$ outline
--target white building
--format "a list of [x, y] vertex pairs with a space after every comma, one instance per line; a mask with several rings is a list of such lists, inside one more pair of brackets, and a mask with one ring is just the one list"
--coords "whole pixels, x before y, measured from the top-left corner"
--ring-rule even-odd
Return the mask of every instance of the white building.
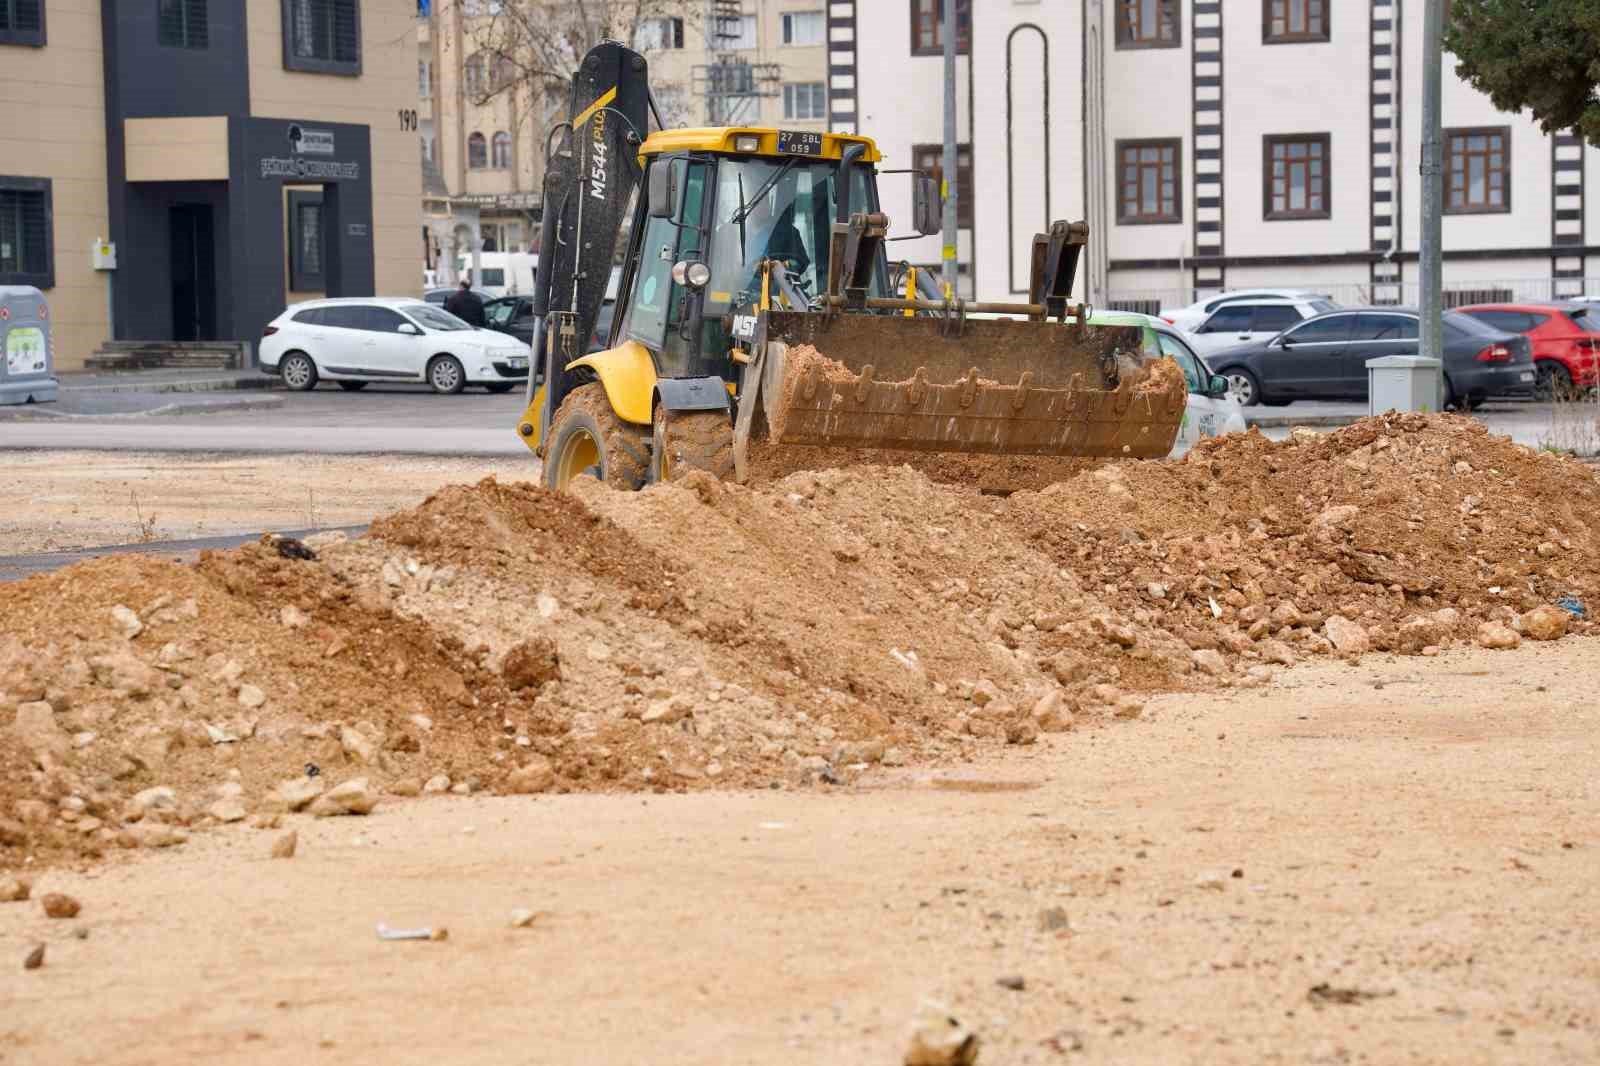
[[[1222, 287], [1307, 285], [1347, 302], [1415, 302], [1418, 266], [1422, 0], [956, 0], [966, 31], [958, 64], [958, 129], [972, 161], [961, 185], [961, 257], [969, 291], [994, 299], [1026, 290], [1029, 241], [1052, 218], [1088, 219], [1092, 238], [1080, 293], [1094, 304], [1144, 309], [1184, 303]], [[1600, 254], [1600, 222], [1586, 213], [1587, 190], [1600, 176], [1576, 137], [1545, 135], [1528, 116], [1503, 113], [1454, 75], [1447, 55], [1444, 94], [1446, 149], [1445, 285], [1448, 299], [1546, 298], [1583, 292], [1590, 259]], [[938, 50], [941, 0], [829, 0], [830, 117], [834, 128], [877, 137], [889, 169], [932, 163], [919, 146], [937, 147], [942, 139], [942, 63]], [[929, 265], [939, 262], [939, 238], [895, 244], [895, 254]], [[885, 180], [885, 208], [892, 217], [909, 218], [909, 183]]]

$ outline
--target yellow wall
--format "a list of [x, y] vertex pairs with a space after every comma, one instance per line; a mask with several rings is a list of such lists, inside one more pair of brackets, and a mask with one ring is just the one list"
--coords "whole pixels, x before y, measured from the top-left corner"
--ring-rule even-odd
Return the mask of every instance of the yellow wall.
[[0, 157], [4, 174], [52, 179], [56, 286], [45, 294], [50, 306], [57, 369], [77, 369], [107, 335], [106, 281], [90, 267], [90, 242], [108, 235], [103, 74], [99, 0], [48, 0], [46, 48], [11, 46], [3, 48], [4, 74], [0, 82]]
[[399, 111], [418, 107], [416, 17], [414, 0], [362, 0], [362, 75], [355, 78], [287, 71], [283, 68], [281, 0], [247, 0], [250, 61], [251, 114], [257, 117], [316, 120], [369, 125], [371, 132], [375, 286], [378, 295], [416, 295], [419, 289], [421, 180], [418, 133], [400, 128]]
[[124, 121], [124, 143], [125, 177], [127, 181], [228, 181], [229, 176], [228, 120], [226, 116], [173, 118], [131, 118]]

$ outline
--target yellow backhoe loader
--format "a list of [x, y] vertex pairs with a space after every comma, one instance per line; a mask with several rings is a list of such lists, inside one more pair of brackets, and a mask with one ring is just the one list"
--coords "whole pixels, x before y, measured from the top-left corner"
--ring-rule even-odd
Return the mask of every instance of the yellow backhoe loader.
[[[865, 136], [758, 128], [647, 129], [654, 110], [643, 57], [614, 42], [592, 49], [574, 78], [570, 120], [553, 131], [535, 299], [535, 363], [542, 363], [542, 382], [517, 425], [521, 437], [543, 458], [546, 484], [560, 489], [585, 472], [624, 489], [674, 478], [693, 468], [745, 481], [762, 449], [827, 449], [870, 460], [881, 451], [1005, 456], [1163, 456], [1172, 448], [1188, 396], [1181, 370], [1160, 356], [1152, 331], [1135, 326], [1097, 326], [1069, 295], [1088, 227], [1059, 221], [1034, 238], [1028, 299], [1015, 304], [947, 300], [925, 271], [889, 265], [889, 220], [879, 209], [877, 147]], [[603, 351], [584, 353], [614, 261], [622, 265], [620, 288]], [[940, 203], [931, 179], [910, 171], [917, 233], [938, 232]]]

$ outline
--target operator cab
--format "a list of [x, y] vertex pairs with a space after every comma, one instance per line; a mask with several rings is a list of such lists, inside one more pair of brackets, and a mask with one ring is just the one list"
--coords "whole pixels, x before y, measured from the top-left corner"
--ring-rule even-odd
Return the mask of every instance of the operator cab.
[[[647, 154], [645, 179], [632, 223], [643, 231], [624, 267], [623, 286], [630, 298], [611, 339], [612, 346], [632, 339], [650, 350], [660, 377], [729, 376], [730, 323], [735, 308], [761, 301], [759, 263], [768, 258], [783, 262], [790, 281], [806, 300], [814, 300], [827, 289], [833, 223], [840, 215], [841, 160], [794, 154], [782, 156], [685, 150]], [[864, 159], [849, 165], [848, 212], [875, 212], [880, 210], [873, 168]], [[885, 295], [888, 288], [886, 265], [881, 255], [872, 276], [871, 295]]]

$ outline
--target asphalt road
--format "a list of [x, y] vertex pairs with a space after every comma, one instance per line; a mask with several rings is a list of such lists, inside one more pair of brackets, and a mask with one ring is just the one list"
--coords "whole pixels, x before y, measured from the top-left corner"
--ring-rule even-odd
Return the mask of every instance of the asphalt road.
[[[375, 384], [356, 394], [325, 386], [310, 393], [272, 393], [282, 403], [269, 408], [219, 411], [201, 414], [128, 416], [127, 409], [136, 403], [126, 393], [106, 394], [104, 418], [80, 408], [75, 417], [35, 420], [0, 420], [0, 449], [104, 449], [147, 452], [379, 454], [498, 456], [527, 454], [514, 428], [524, 405], [521, 391], [496, 396], [474, 389], [455, 396], [438, 396], [423, 386]], [[1493, 431], [1535, 448], [1552, 437], [1554, 415], [1550, 405], [1510, 401], [1487, 405], [1477, 413]], [[1367, 414], [1365, 405], [1303, 402], [1282, 407], [1249, 409], [1248, 417], [1261, 420], [1263, 433], [1275, 438], [1287, 436], [1295, 423], [1324, 427]], [[172, 396], [152, 396], [151, 408], [173, 400]]]
[[[528, 451], [514, 430], [525, 403], [520, 390], [497, 396], [473, 389], [455, 396], [439, 396], [422, 386], [374, 385], [354, 394], [335, 388], [320, 388], [309, 393], [275, 393], [284, 403], [271, 409], [131, 418], [81, 416], [69, 419], [0, 422], [0, 448], [97, 449], [215, 453], [307, 452], [324, 454], [523, 455]], [[128, 403], [125, 396], [117, 397], [118, 406]]]

